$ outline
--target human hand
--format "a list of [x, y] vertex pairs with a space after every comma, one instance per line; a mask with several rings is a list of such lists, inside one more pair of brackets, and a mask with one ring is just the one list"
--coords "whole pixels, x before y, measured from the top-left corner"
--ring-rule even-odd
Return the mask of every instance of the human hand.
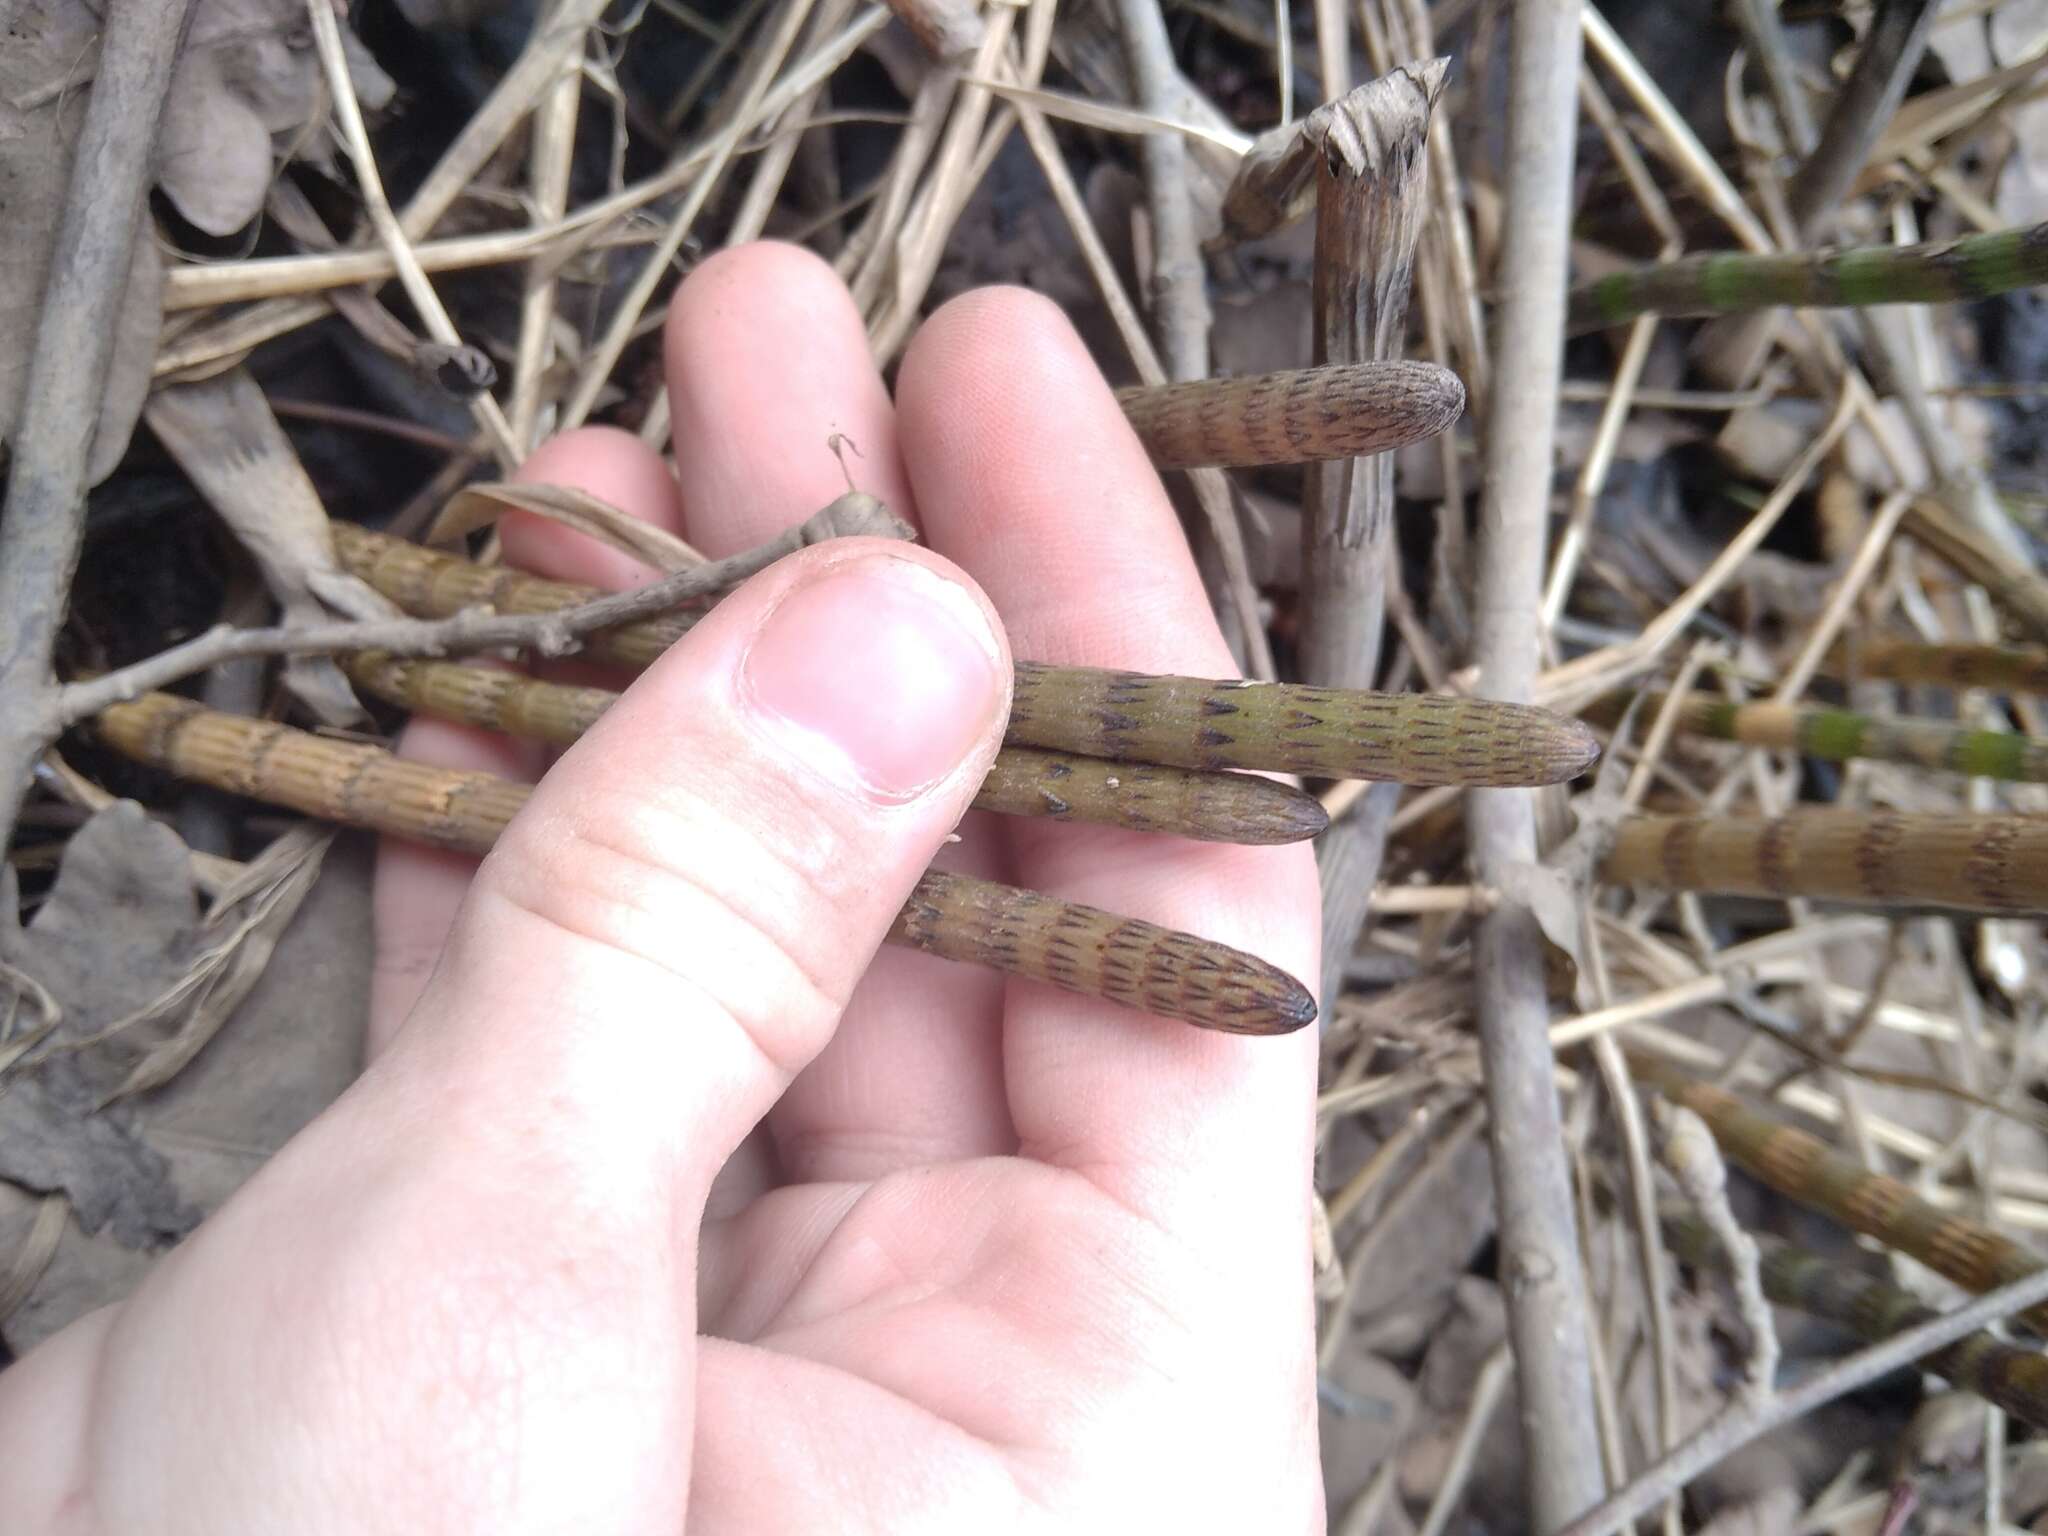
[[[934, 316], [907, 355], [892, 406], [847, 295], [823, 264], [788, 247], [754, 246], [712, 257], [682, 287], [666, 337], [681, 486], [638, 441], [609, 430], [566, 434], [535, 454], [526, 477], [578, 484], [721, 555], [762, 541], [843, 489], [827, 434], [850, 437], [862, 486], [920, 524], [929, 550], [848, 540], [788, 558], [717, 607], [559, 761], [484, 864], [390, 844], [377, 874], [379, 956], [369, 1070], [119, 1306], [86, 1318], [0, 1377], [0, 1508], [18, 1531], [529, 1530], [1320, 1529], [1308, 1243], [1315, 1039], [1222, 1036], [877, 944], [912, 884], [959, 820], [1003, 733], [1010, 651], [1038, 660], [1226, 676], [1230, 665], [1166, 496], [1080, 343], [1051, 305], [1012, 290], [970, 294]], [[1190, 930], [1316, 976], [1316, 881], [1305, 848], [1238, 848], [973, 815], [939, 862]], [[531, 520], [505, 528], [517, 563], [612, 586], [638, 577], [622, 558]], [[525, 748], [424, 722], [408, 732], [417, 753], [503, 772], [539, 768]]]

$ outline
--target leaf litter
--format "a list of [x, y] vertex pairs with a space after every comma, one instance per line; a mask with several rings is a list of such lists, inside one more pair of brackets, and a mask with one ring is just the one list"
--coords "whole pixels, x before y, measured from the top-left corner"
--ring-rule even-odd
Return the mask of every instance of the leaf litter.
[[[1903, 913], [1864, 923], [1809, 903], [1618, 888], [1599, 877], [1603, 837], [1635, 809], [1758, 817], [1798, 804], [2048, 811], [2033, 787], [1624, 732], [1599, 782], [1547, 797], [1548, 853], [1486, 891], [1463, 868], [1456, 794], [1409, 793], [1394, 812], [1374, 909], [1326, 1012], [1318, 1193], [1329, 1213], [1322, 1300], [1326, 1482], [1339, 1528], [1522, 1530], [1522, 1440], [1497, 1369], [1507, 1331], [1490, 1246], [1496, 1221], [1479, 1124], [1473, 925], [1501, 899], [1533, 908], [1550, 943], [1550, 1017], [1733, 1079], [1963, 1208], [2023, 1231], [2048, 1227], [2042, 1137], [1996, 1106], [2042, 1089], [2040, 923]], [[1175, 127], [1193, 160], [1195, 223], [1213, 229], [1244, 145], [1283, 145], [1279, 100], [1316, 100], [1315, 15], [1296, 6], [1290, 63], [1279, 62], [1271, 9], [1248, 3], [1173, 6], [1164, 118], [1132, 103], [1115, 8], [1083, 1], [1002, 18], [1015, 40], [959, 69], [891, 27], [747, 130], [709, 197], [689, 195], [713, 102], [785, 19], [745, 8], [723, 52], [679, 5], [619, 6], [581, 61], [596, 93], [546, 129], [526, 126], [560, 75], [528, 33], [533, 6], [407, 0], [358, 8], [364, 35], [392, 61], [428, 26], [473, 87], [438, 139], [413, 100], [372, 126], [386, 179], [459, 143], [462, 191], [405, 231], [478, 355], [496, 363], [508, 418], [543, 433], [568, 402], [668, 443], [649, 308], [615, 318], [650, 236], [710, 250], [735, 209], [841, 263], [888, 360], [933, 298], [1000, 276], [1058, 295], [1119, 383], [1138, 369], [1127, 319], [1159, 260], [1136, 132]], [[1713, 377], [1707, 325], [1651, 321], [1641, 368], [1623, 366], [1624, 333], [1581, 337], [1567, 353], [1557, 501], [1585, 514], [1583, 547], [1541, 622], [1547, 677], [1665, 687], [1676, 670], [1716, 697], [1770, 696], [1829, 605], [1847, 605], [1851, 633], [1985, 643], [2016, 638], [1998, 603], [1905, 535], [1844, 587], [1883, 493], [1931, 473], [1913, 402], [1872, 371], [1877, 396], [1740, 566], [1721, 558], [1807, 451], [1865, 348], [1852, 316], [1782, 321], [1754, 378]], [[0, 1213], [1, 1295], [65, 1273], [67, 1302], [36, 1301], [8, 1329], [17, 1345], [131, 1280], [139, 1265], [94, 1249], [103, 1281], [84, 1284], [83, 1224], [154, 1249], [225, 1192], [267, 1131], [184, 1189], [143, 1122], [201, 1081], [266, 1014], [231, 999], [281, 974], [319, 854], [280, 842], [275, 867], [203, 914], [172, 834], [118, 805], [76, 827], [52, 886], [19, 858], [37, 918], [0, 936], [0, 1159], [27, 1195]], [[479, 445], [374, 475], [345, 428], [281, 424], [267, 397], [320, 375], [335, 400], [398, 431], [423, 425], [421, 399], [325, 344], [335, 310], [380, 353], [414, 363], [429, 345], [396, 286], [310, 286], [305, 295], [181, 315], [157, 347], [156, 272], [191, 262], [170, 241], [141, 253], [93, 467], [104, 475], [126, 443], [153, 358], [201, 357], [217, 388], [153, 404], [164, 442], [250, 554], [286, 620], [354, 610], [319, 533], [328, 514], [379, 520], [409, 496], [413, 530], [457, 496], [454, 528], [477, 534], [508, 504], [601, 534], [665, 567], [688, 551], [633, 547], [612, 512], [542, 488], [461, 490], [489, 458]], [[1389, 601], [1389, 686], [1469, 687], [1471, 510], [1489, 367], [1482, 317], [1497, 288], [1504, 169], [1501, 6], [1366, 0], [1342, 43], [1352, 80], [1440, 51], [1454, 60], [1431, 166], [1449, 193], [1432, 211], [1408, 352], [1451, 362], [1471, 384], [1474, 418], [1454, 436], [1398, 455], [1402, 602]], [[1793, 158], [1755, 55], [1700, 5], [1615, 4], [1596, 43], [1573, 222], [1580, 278], [1650, 260], [1674, 237], [1691, 253], [1741, 247]], [[356, 250], [362, 221], [297, 5], [207, 0], [166, 114], [165, 226], [253, 245], [227, 265]], [[1957, 7], [1840, 210], [1843, 243], [1911, 242], [2038, 220], [2040, 4]], [[1647, 1277], [1673, 1304], [1653, 1313], [1618, 1178], [1622, 1134], [1576, 1049], [1559, 1056], [1622, 1464], [1655, 1459], [1660, 1370], [1673, 1369], [1687, 1425], [1736, 1389], [1739, 1323], [1713, 1284], [1668, 1262]], [[1819, 1417], [1695, 1492], [1688, 1515], [1721, 1530], [1778, 1530], [1868, 1508], [1900, 1465], [1952, 1513], [1982, 1440], [1944, 1457], [1894, 1458], [1917, 1387]], [[2048, 492], [2024, 455], [2047, 330], [2033, 296], [1925, 313], [1907, 350], [1936, 420], [1993, 477], [2016, 526], [2039, 532]], [[18, 0], [34, 47], [0, 50], [0, 181], [50, 226], [64, 199], [63, 173], [21, 145], [69, 146], [94, 53], [81, 5]], [[1209, 259], [1219, 373], [1306, 363], [1315, 255], [1299, 224]], [[1260, 508], [1257, 571], [1269, 638], [1284, 661], [1299, 619], [1299, 474], [1273, 469], [1233, 481], [1236, 503]], [[1943, 691], [1822, 667], [1810, 689], [1879, 714], [1927, 713], [2042, 734], [2041, 705], [2020, 693]], [[0, 439], [4, 437], [43, 273], [18, 226], [0, 234]], [[109, 966], [108, 995], [84, 993], [60, 957], [114, 901], [133, 902], [161, 952]], [[1786, 10], [1793, 76], [1820, 110], [1873, 30]], [[434, 248], [448, 236], [520, 232], [658, 185], [642, 202], [523, 249], [518, 266], [442, 272]], [[1864, 1256], [1736, 1176], [1737, 1214], [1858, 1265]], [[2022, 1521], [2045, 1507], [2022, 1442], [2011, 1453], [2004, 1518]], [[366, 50], [343, 35], [362, 107], [402, 105]], [[595, 336], [633, 326], [621, 366], [587, 379]], [[1842, 1349], [1824, 1330], [1784, 1332], [1801, 1369]], [[50, 1132], [51, 1147], [8, 1151], [18, 1108]], [[172, 1164], [206, 1139], [204, 1106], [189, 1103]], [[333, 714], [290, 672], [300, 714]], [[126, 872], [98, 843], [134, 838]], [[59, 1200], [80, 1212], [53, 1247]]]

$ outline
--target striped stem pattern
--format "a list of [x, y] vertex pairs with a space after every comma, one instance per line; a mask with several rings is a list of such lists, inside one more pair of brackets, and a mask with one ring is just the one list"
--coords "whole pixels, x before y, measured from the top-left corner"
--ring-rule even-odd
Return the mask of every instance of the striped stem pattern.
[[[1326, 778], [1388, 779], [1412, 784], [1531, 785], [1574, 779], [1598, 758], [1598, 739], [1581, 722], [1547, 710], [1486, 700], [1186, 678], [1019, 663], [1007, 744], [1118, 761], [1140, 761], [1188, 769], [1272, 771]], [[363, 529], [336, 524], [336, 549], [343, 565], [407, 611], [422, 617], [444, 617], [483, 603], [522, 614], [575, 606], [599, 594], [590, 588], [484, 567]], [[644, 668], [685, 630], [689, 616], [669, 615], [590, 635], [587, 655], [628, 668]]]
[[[1761, 1281], [1771, 1301], [1842, 1325], [1868, 1341], [1882, 1340], [1940, 1315], [1909, 1293], [1873, 1275], [1862, 1273], [1771, 1236], [1753, 1233], [1761, 1253]], [[1977, 1332], [1924, 1358], [1919, 1364], [2031, 1425], [2048, 1429], [2048, 1354], [2001, 1341], [1987, 1332]], [[1727, 1258], [1707, 1225], [1696, 1217], [1686, 1216], [1665, 1219], [1675, 1249], [1689, 1264], [1724, 1269]]]
[[1466, 404], [1462, 382], [1446, 368], [1427, 362], [1391, 359], [1339, 364], [1239, 378], [1205, 380], [1118, 390], [1118, 401], [1149, 455], [1161, 468], [1244, 467], [1327, 461], [1379, 453], [1436, 435], [1455, 422]]
[[1019, 662], [1007, 741], [1119, 760], [1149, 761], [1202, 769], [1253, 769], [1332, 779], [1388, 780], [1417, 785], [1540, 785], [1574, 779], [1598, 759], [1598, 739], [1578, 720], [1538, 708], [1448, 695], [1391, 694], [1300, 685], [1211, 680]]
[[2004, 692], [2048, 693], [2048, 647], [1969, 644], [1937, 644], [1879, 639], [1836, 648], [1829, 657], [1829, 669], [1834, 676], [1855, 680], [1868, 679], [1940, 686], [1956, 689], [1980, 688]]
[[[1760, 1113], [1734, 1094], [1692, 1077], [1645, 1053], [1630, 1051], [1629, 1065], [1641, 1081], [1698, 1114], [1711, 1130], [1723, 1153], [1765, 1184], [1802, 1205], [1904, 1253], [1970, 1291], [1980, 1294], [2040, 1270], [2043, 1260], [2027, 1248], [1970, 1219], [1942, 1212], [1896, 1179], [1872, 1171], [1809, 1134]], [[2019, 1315], [2036, 1334], [2048, 1335], [2048, 1304]]]
[[[1109, 762], [1073, 755], [1006, 746], [999, 752], [974, 802], [975, 808], [1000, 814], [1113, 826], [1209, 841], [1264, 845], [1314, 838], [1328, 822], [1319, 801], [1288, 785], [1252, 776]], [[351, 678], [379, 697], [429, 715], [566, 746], [579, 738], [619, 696], [607, 690], [554, 684], [511, 673], [455, 663], [363, 653], [344, 660]]]
[[1636, 816], [1623, 820], [1598, 873], [1606, 880], [1679, 890], [1770, 897], [1800, 896], [1888, 906], [1927, 907], [2002, 913], [2048, 912], [2048, 819], [2006, 814], [1904, 813], [1820, 809], [1767, 818]]
[[1833, 308], [1906, 303], [1935, 303], [1979, 299], [2048, 282], [2048, 223], [1938, 243], [1853, 248], [1789, 255], [1710, 254], [1629, 268], [1575, 287], [1570, 294], [1567, 326], [1572, 335], [1619, 324], [1648, 313], [1681, 316], [1714, 315], [1782, 306]]
[[[582, 584], [548, 580], [508, 567], [484, 565], [336, 520], [330, 525], [339, 563], [412, 616], [445, 619], [470, 608], [485, 607], [507, 615], [542, 614], [585, 605], [607, 595], [603, 590]], [[594, 659], [634, 669], [645, 668], [703, 615], [697, 611], [664, 615], [597, 632], [587, 638], [583, 653]]]
[[[1258, 1035], [1290, 1032], [1315, 1019], [1314, 999], [1300, 983], [1271, 965], [1221, 944], [1028, 891], [930, 870], [920, 880], [889, 936], [889, 940], [1212, 1029]], [[212, 711], [181, 697], [152, 694], [107, 708], [94, 722], [101, 739], [125, 755], [192, 780], [336, 822], [470, 853], [485, 854], [531, 792], [529, 787], [482, 773], [441, 768], [397, 758], [382, 748], [324, 738], [285, 726]]]
[[1686, 700], [1677, 725], [1690, 734], [1766, 748], [1794, 751], [1825, 760], [1873, 759], [2008, 781], [2048, 782], [2048, 741], [2017, 733], [1969, 729], [1931, 720], [1875, 717], [1848, 710], [1694, 698]]

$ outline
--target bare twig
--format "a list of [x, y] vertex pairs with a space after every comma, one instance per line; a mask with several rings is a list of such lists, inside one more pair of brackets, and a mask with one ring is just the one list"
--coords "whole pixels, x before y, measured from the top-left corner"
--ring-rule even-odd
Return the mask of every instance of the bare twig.
[[120, 310], [144, 216], [150, 154], [191, 0], [127, 0], [109, 7], [99, 65], [73, 162], [68, 199], [58, 232], [16, 431], [4, 515], [0, 515], [0, 801], [0, 851], [6, 848], [32, 779], [34, 765], [62, 728], [51, 664], [83, 538], [88, 460], [116, 335], [110, 317]]
[[[1531, 697], [1541, 644], [1539, 611], [1560, 365], [1576, 121], [1580, 10], [1577, 0], [1517, 0], [1513, 10], [1497, 354], [1487, 425], [1475, 612], [1479, 693], [1512, 701]], [[1550, 1050], [1542, 932], [1526, 902], [1505, 902], [1478, 924], [1473, 951], [1492, 1158], [1501, 1222], [1501, 1256], [1529, 1464], [1532, 1525], [1546, 1533], [1598, 1500], [1605, 1484], [1585, 1333], [1589, 1321]], [[1467, 818], [1477, 883], [1499, 888], [1538, 857], [1534, 799], [1525, 793], [1474, 792], [1467, 795]]]
[[1648, 1469], [1629, 1486], [1566, 1526], [1556, 1536], [1611, 1536], [1740, 1447], [2004, 1317], [2048, 1301], [2048, 1269], [2020, 1279], [1959, 1308], [1855, 1354], [1811, 1378], [1796, 1389], [1747, 1406], [1712, 1423], [1673, 1454]]
[[[1207, 296], [1207, 279], [1189, 186], [1185, 140], [1175, 133], [1148, 134], [1141, 145], [1152, 246], [1150, 304], [1169, 375], [1177, 381], [1203, 377], [1209, 373], [1209, 333], [1212, 319]], [[1136, 102], [1147, 110], [1168, 117], [1180, 83], [1158, 0], [1118, 0], [1117, 9]]]
[[1787, 144], [1801, 157], [1809, 154], [1819, 135], [1788, 44], [1778, 9], [1778, 0], [1737, 0], [1732, 9], [1764, 75]]
[[604, 596], [572, 608], [537, 613], [507, 614], [470, 610], [439, 620], [408, 619], [241, 631], [223, 625], [145, 661], [63, 690], [58, 714], [66, 725], [223, 661], [245, 656], [382, 651], [401, 656], [453, 654], [502, 647], [530, 648], [545, 656], [565, 655], [589, 634], [662, 614], [722, 592], [797, 549], [831, 538], [848, 536], [913, 537], [913, 531], [872, 497], [850, 492], [785, 534], [740, 554], [687, 569], [631, 591]]
[[[1940, 1315], [1909, 1292], [1844, 1264], [1838, 1256], [1823, 1256], [1773, 1238], [1751, 1239], [1762, 1251], [1762, 1284], [1773, 1302], [1845, 1325], [1867, 1340], [1875, 1341]], [[1918, 1363], [2035, 1427], [2048, 1428], [2048, 1358], [2038, 1350], [1981, 1333], [1970, 1335]], [[1694, 1264], [1726, 1269], [1727, 1256], [1711, 1230], [1698, 1218], [1678, 1217], [1667, 1222], [1675, 1246]]]
[[[1594, 1037], [1590, 1050], [1606, 1091], [1623, 1149], [1623, 1163], [1627, 1171], [1630, 1212], [1634, 1222], [1641, 1287], [1649, 1322], [1648, 1333], [1655, 1381], [1656, 1449], [1660, 1454], [1672, 1450], [1677, 1442], [1679, 1406], [1674, 1371], [1674, 1331], [1666, 1275], [1665, 1254], [1656, 1215], [1657, 1193], [1640, 1103], [1635, 1093], [1624, 1054], [1609, 1032]], [[1592, 967], [1601, 1003], [1612, 1002], [1604, 963]]]

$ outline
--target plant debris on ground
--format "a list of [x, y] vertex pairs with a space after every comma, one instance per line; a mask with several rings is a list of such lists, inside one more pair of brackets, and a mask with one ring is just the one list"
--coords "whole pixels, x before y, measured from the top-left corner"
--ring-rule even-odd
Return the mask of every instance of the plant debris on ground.
[[[1165, 386], [1412, 358], [1455, 374], [1466, 410], [1448, 431], [1449, 375], [1394, 372], [1420, 426], [1374, 439], [1385, 399], [1317, 406], [1354, 435], [1320, 462], [1289, 425], [1241, 451], [1157, 450], [1179, 503], [1224, 629], [1248, 677], [1406, 694], [1383, 765], [1424, 785], [1307, 782], [1258, 800], [1284, 836], [1320, 831], [1326, 926], [1316, 1184], [1320, 1427], [1332, 1528], [1348, 1533], [1551, 1530], [1609, 1489], [1671, 1531], [1843, 1532], [2048, 1526], [2048, 1391], [2038, 1306], [1912, 1365], [1855, 1352], [2037, 1271], [2048, 1248], [2048, 577], [2048, 0], [1607, 0], [1580, 8], [1525, 0], [889, 0], [184, 0], [125, 36], [88, 0], [0, 0], [0, 462], [10, 474], [0, 566], [0, 1360], [115, 1298], [346, 1084], [356, 1068], [369, 958], [367, 837], [187, 777], [92, 722], [133, 694], [171, 687], [222, 713], [287, 723], [378, 762], [409, 705], [447, 709], [464, 679], [350, 644], [358, 625], [435, 646], [479, 618], [412, 607], [377, 568], [405, 539], [463, 553], [529, 645], [573, 646], [559, 594], [512, 602], [490, 527], [508, 504], [561, 521], [669, 572], [701, 570], [696, 553], [575, 492], [497, 484], [551, 432], [606, 421], [672, 451], [658, 322], [676, 281], [711, 250], [764, 237], [806, 244], [846, 279], [885, 370], [933, 306], [976, 285], [1022, 283], [1063, 306], [1142, 426]], [[1181, 815], [1212, 767], [1328, 767], [1309, 759], [1136, 769], [1058, 807], [1078, 821]], [[1578, 717], [1606, 748], [1597, 773], [1529, 768], [1491, 696]], [[131, 196], [140, 234], [84, 256], [64, 243], [82, 145], [134, 182], [92, 189], [115, 231]], [[572, 737], [609, 699], [497, 691], [469, 717]], [[1014, 804], [1045, 798], [1066, 769], [1033, 738], [1005, 753]], [[53, 433], [56, 378], [87, 402]], [[105, 355], [53, 359], [68, 324]], [[1445, 774], [1437, 729], [1481, 765]], [[1531, 1282], [1534, 1251], [1583, 1284]]]

